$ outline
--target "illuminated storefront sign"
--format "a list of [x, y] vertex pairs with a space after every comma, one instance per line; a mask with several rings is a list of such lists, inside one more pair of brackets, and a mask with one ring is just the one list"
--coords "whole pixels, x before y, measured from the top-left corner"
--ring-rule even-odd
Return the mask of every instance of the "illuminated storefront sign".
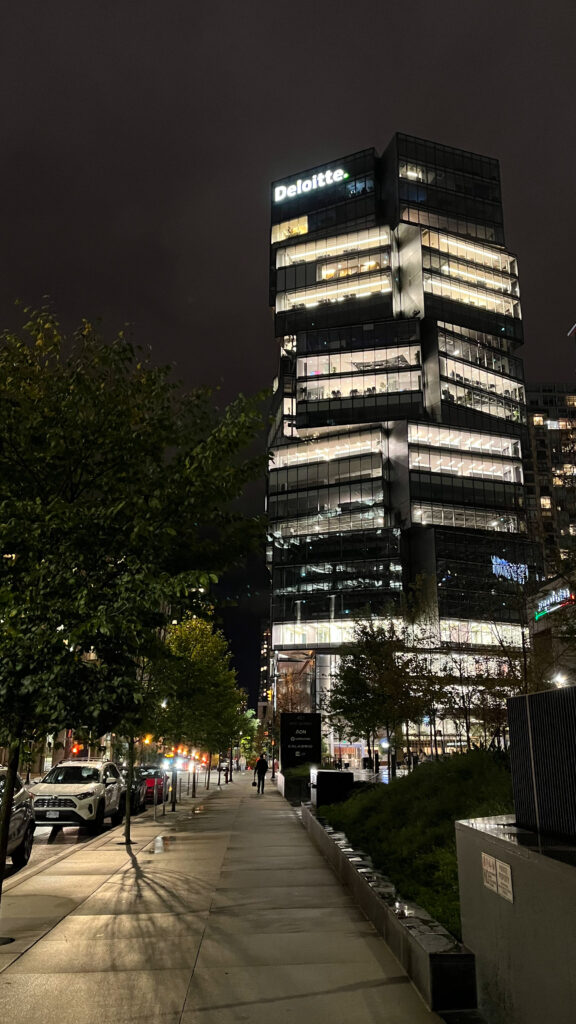
[[527, 565], [522, 563], [512, 563], [500, 558], [496, 556], [491, 556], [492, 566], [492, 571], [495, 576], [505, 578], [521, 584], [527, 582], [529, 573]]
[[282, 184], [276, 186], [274, 190], [274, 202], [282, 202], [283, 200], [292, 198], [300, 194], [305, 193], [334, 184], [338, 184], [349, 177], [349, 174], [341, 168], [334, 170], [329, 169], [313, 174], [310, 178], [304, 179], [300, 178], [288, 185]]
[[544, 616], [569, 605], [574, 604], [576, 596], [569, 587], [564, 587], [552, 591], [539, 601], [535, 615], [535, 621]]

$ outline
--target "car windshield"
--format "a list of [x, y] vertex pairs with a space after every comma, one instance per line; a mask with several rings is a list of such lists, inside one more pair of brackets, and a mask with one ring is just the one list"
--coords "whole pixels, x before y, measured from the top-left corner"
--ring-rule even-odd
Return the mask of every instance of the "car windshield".
[[99, 782], [100, 778], [100, 773], [97, 767], [82, 765], [68, 765], [64, 766], [58, 765], [51, 769], [43, 779], [43, 783], [56, 784], [70, 784], [94, 782]]

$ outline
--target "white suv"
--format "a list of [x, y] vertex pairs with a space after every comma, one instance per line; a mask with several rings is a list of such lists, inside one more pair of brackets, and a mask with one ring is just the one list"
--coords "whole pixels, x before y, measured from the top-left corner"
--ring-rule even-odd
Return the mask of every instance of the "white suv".
[[126, 793], [125, 785], [116, 766], [108, 760], [64, 760], [53, 767], [33, 790], [34, 811], [37, 825], [79, 825], [88, 827], [92, 831], [97, 832], [101, 830], [104, 818], [109, 817], [113, 826], [120, 824], [124, 816]]

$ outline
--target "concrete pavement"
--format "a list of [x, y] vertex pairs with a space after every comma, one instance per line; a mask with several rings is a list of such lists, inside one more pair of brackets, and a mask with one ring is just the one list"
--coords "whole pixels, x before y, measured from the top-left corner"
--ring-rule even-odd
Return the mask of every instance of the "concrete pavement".
[[0, 935], [12, 935], [16, 941], [0, 948], [0, 1020], [5, 1024], [40, 1021], [44, 1024], [233, 1024], [282, 1024], [296, 1020], [300, 1024], [433, 1024], [441, 1019], [426, 1008], [402, 968], [314, 847], [295, 812], [268, 781], [265, 794], [258, 797], [248, 774], [235, 774], [233, 783], [192, 799], [185, 796], [177, 811], [153, 822], [152, 811], [133, 820], [134, 847], [127, 853], [120, 827], [91, 843], [66, 851], [35, 869], [33, 865], [7, 880], [0, 915]]

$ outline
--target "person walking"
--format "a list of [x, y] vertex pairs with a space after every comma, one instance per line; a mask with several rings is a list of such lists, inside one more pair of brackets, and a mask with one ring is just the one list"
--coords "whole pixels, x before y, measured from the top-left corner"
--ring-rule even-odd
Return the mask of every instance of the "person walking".
[[255, 766], [255, 770], [257, 777], [257, 794], [264, 793], [264, 788], [265, 776], [268, 770], [269, 766], [264, 754], [261, 754]]

